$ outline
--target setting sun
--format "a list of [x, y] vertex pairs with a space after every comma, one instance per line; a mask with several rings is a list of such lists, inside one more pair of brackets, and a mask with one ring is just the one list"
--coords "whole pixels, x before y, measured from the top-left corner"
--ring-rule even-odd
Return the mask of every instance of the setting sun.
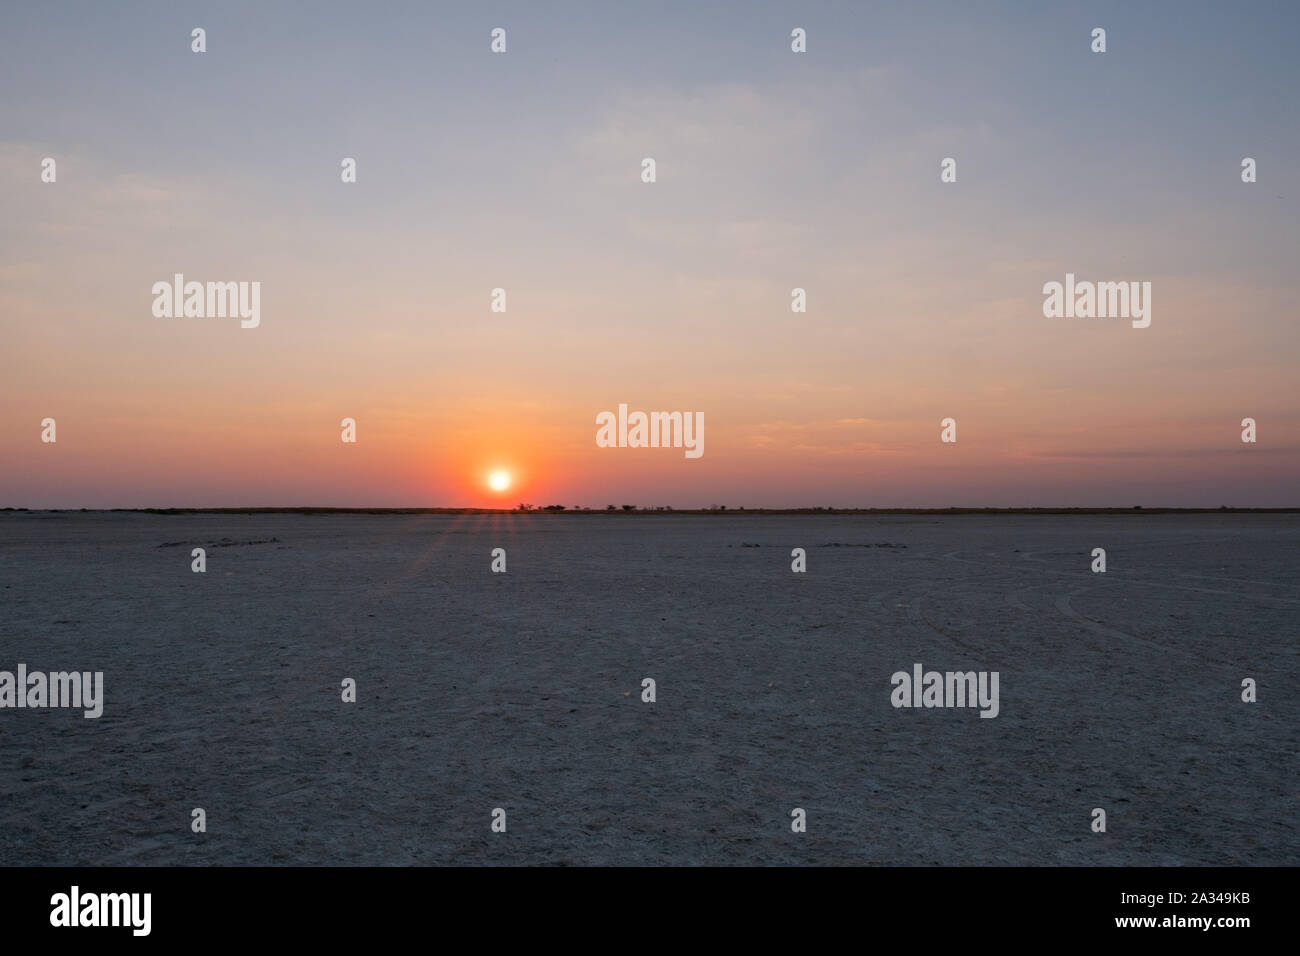
[[496, 471], [489, 476], [488, 483], [490, 488], [495, 491], [500, 492], [504, 491], [510, 486], [511, 480], [509, 473], [502, 471]]

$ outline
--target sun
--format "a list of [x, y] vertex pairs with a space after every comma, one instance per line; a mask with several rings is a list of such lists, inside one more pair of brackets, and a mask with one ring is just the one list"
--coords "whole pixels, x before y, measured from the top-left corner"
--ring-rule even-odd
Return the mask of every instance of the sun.
[[493, 491], [502, 492], [509, 488], [511, 481], [511, 477], [509, 473], [504, 471], [496, 471], [491, 473], [488, 479], [488, 485]]

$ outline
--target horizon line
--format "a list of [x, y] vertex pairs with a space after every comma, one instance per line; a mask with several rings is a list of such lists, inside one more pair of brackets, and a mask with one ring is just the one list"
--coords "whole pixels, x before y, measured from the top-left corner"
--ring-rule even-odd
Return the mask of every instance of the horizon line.
[[424, 514], [631, 515], [806, 514], [913, 514], [936, 515], [989, 514], [1132, 514], [1136, 512], [1147, 514], [1300, 514], [1300, 507], [1230, 507], [1104, 506], [1100, 507], [1070, 506], [911, 508], [907, 507], [877, 508], [790, 507], [758, 508], [734, 507], [690, 508], [622, 506], [597, 508], [554, 506], [528, 508], [312, 506], [184, 507], [44, 508], [2, 507], [0, 513], [27, 514], [56, 513], [128, 513], [170, 515], [208, 514]]

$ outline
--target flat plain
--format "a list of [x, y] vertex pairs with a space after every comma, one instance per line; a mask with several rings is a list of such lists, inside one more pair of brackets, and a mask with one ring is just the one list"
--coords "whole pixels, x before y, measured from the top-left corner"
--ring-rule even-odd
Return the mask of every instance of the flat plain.
[[[10, 512], [0, 516], [0, 669], [103, 671], [104, 716], [86, 720], [79, 710], [0, 709], [0, 865], [106, 864], [822, 864], [1239, 865], [1300, 863], [1300, 514], [1090, 515], [359, 515]], [[890, 676], [919, 662], [927, 669], [1000, 672], [1000, 715], [981, 720], [976, 709], [894, 709]], [[791, 548], [807, 549], [807, 573], [791, 573]], [[492, 548], [506, 549], [507, 573], [490, 572]], [[206, 548], [206, 573], [191, 572], [191, 548]], [[1095, 547], [1107, 549], [1107, 573], [1090, 571]], [[207, 833], [190, 832], [194, 807], [206, 810]], [[807, 811], [807, 833], [790, 831], [794, 807]], [[1245, 677], [1258, 681], [1258, 702], [1241, 701]], [[1094, 807], [1106, 809], [1107, 832], [1091, 832]], [[341, 701], [343, 679], [357, 681], [356, 703]], [[644, 677], [656, 680], [656, 702], [641, 702]], [[506, 809], [506, 833], [489, 828], [496, 807]]]

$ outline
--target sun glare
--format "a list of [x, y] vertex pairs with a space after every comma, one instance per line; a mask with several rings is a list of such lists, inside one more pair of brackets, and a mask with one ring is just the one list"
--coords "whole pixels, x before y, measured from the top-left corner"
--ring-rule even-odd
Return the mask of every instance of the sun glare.
[[510, 475], [504, 471], [496, 471], [491, 474], [488, 479], [489, 487], [493, 490], [499, 492], [505, 491], [510, 485], [511, 481]]

